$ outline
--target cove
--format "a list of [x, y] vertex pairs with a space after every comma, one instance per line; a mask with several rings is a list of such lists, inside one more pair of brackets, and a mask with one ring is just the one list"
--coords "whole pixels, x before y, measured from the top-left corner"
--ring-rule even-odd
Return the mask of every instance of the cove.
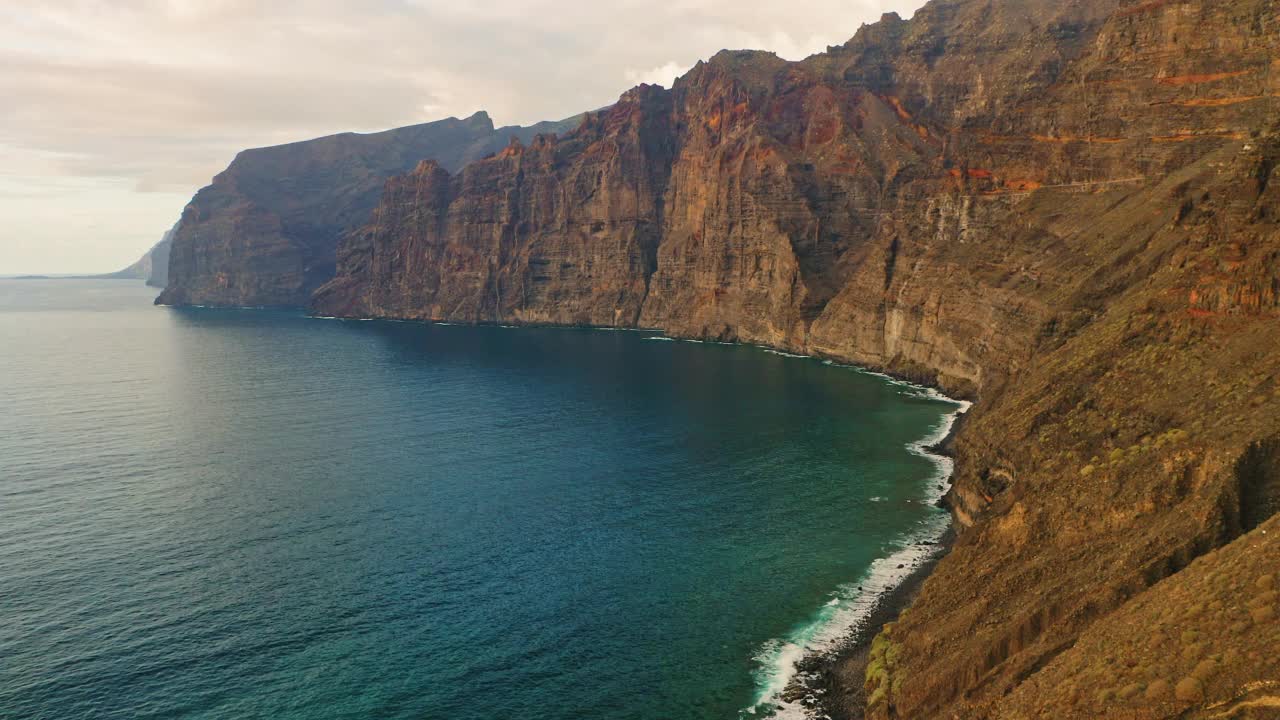
[[655, 333], [452, 326], [314, 319], [290, 312], [152, 308], [147, 289], [112, 281], [0, 282], [0, 438], [0, 555], [8, 585], [0, 597], [0, 707], [20, 717], [364, 718], [729, 718], [768, 714], [797, 653], [837, 640], [887, 563], [947, 523], [935, 504], [943, 468], [921, 446], [948, 426], [957, 404], [872, 374], [744, 347], [662, 341]]

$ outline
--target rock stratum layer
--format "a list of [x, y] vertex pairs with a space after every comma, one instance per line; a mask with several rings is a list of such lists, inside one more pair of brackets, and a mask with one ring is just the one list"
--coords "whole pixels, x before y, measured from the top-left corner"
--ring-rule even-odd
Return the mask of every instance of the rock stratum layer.
[[666, 89], [642, 85], [562, 137], [540, 136], [456, 171], [432, 161], [390, 181], [368, 224], [343, 238], [335, 277], [314, 295], [317, 314], [449, 321], [656, 327], [681, 337], [745, 341], [851, 361], [932, 383], [980, 401], [956, 439], [957, 477], [948, 498], [959, 524], [958, 539], [906, 613], [882, 633], [862, 687], [836, 687], [828, 711], [900, 718], [1253, 717], [1280, 707], [1280, 633], [1274, 512], [1280, 503], [1280, 205], [1276, 5], [1270, 0], [934, 0], [906, 22], [891, 14], [828, 52], [794, 63], [760, 52], [722, 52]]
[[559, 132], [574, 126], [574, 121], [495, 129], [489, 116], [482, 111], [465, 120], [451, 119], [372, 134], [349, 133], [243, 152], [189, 203], [172, 233], [165, 289], [158, 304], [229, 306], [306, 306], [314, 289], [334, 276], [335, 250], [341, 235], [364, 222], [377, 202], [387, 177], [412, 169], [422, 158], [436, 158], [444, 167], [457, 168], [501, 149], [510, 139]]

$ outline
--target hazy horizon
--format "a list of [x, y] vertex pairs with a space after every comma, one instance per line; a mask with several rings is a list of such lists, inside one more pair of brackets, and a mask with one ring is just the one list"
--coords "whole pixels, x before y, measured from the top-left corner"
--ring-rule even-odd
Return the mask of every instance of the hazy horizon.
[[263, 8], [247, 0], [135, 0], [107, 5], [86, 0], [52, 0], [34, 8], [0, 8], [0, 87], [11, 102], [0, 118], [0, 148], [7, 160], [0, 174], [0, 212], [9, 235], [0, 244], [0, 275], [108, 273], [134, 263], [172, 225], [189, 199], [241, 150], [345, 132], [373, 132], [486, 110], [498, 126], [559, 119], [613, 103], [623, 91], [642, 82], [665, 84], [723, 48], [764, 48], [794, 61], [849, 39], [863, 25], [892, 10], [908, 17], [924, 0], [804, 0], [784, 6], [764, 1], [690, 0], [659, 7], [634, 0], [610, 3], [499, 0], [482, 8], [409, 0], [384, 0], [354, 8], [332, 1], [291, 2]]

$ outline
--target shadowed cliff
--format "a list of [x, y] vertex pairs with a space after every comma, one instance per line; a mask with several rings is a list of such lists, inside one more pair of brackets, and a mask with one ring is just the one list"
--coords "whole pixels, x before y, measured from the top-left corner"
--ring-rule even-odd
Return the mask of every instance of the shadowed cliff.
[[128, 267], [114, 273], [97, 277], [109, 279], [135, 279], [144, 280], [148, 286], [164, 289], [168, 282], [168, 272], [169, 256], [172, 245], [172, 239], [177, 230], [177, 223], [174, 227], [164, 233], [160, 241], [153, 246], [136, 262]]
[[314, 290], [334, 275], [334, 251], [340, 235], [366, 220], [389, 176], [411, 170], [422, 158], [436, 158], [443, 166], [456, 169], [499, 149], [513, 137], [529, 138], [540, 132], [555, 133], [573, 126], [574, 121], [495, 129], [487, 114], [480, 112], [464, 120], [450, 119], [366, 135], [350, 133], [243, 152], [187, 205], [173, 235], [168, 282], [156, 303], [179, 305], [261, 306], [305, 306]]

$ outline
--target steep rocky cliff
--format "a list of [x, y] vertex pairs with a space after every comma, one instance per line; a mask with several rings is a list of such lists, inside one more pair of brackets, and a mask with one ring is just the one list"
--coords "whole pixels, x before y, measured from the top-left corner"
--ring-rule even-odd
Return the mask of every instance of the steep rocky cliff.
[[147, 285], [163, 289], [167, 284], [169, 255], [172, 244], [172, 239], [177, 229], [177, 224], [164, 233], [160, 241], [153, 246], [137, 261], [128, 267], [108, 275], [98, 276], [103, 278], [118, 279], [133, 279], [144, 280]]
[[572, 121], [495, 129], [487, 114], [480, 112], [465, 120], [451, 119], [366, 135], [349, 133], [290, 144], [244, 151], [187, 205], [172, 240], [168, 282], [157, 303], [245, 306], [305, 306], [314, 290], [333, 276], [335, 247], [341, 234], [365, 221], [388, 177], [411, 169], [423, 158], [435, 158], [445, 167], [456, 169], [499, 149], [511, 138], [558, 132], [577, 124]]
[[161, 239], [147, 254], [141, 262], [148, 266], [145, 279], [148, 286], [164, 289], [168, 284], [170, 256], [174, 239], [180, 223], [176, 223], [171, 229], [165, 232]]
[[848, 360], [926, 381], [980, 401], [954, 443], [958, 476], [949, 498], [960, 527], [959, 537], [906, 614], [880, 637], [875, 664], [833, 688], [829, 711], [904, 718], [1245, 716], [1280, 702], [1280, 625], [1271, 577], [1280, 567], [1266, 522], [1280, 503], [1280, 208], [1276, 5], [1270, 0], [934, 0], [907, 22], [891, 14], [828, 52], [794, 64], [759, 52], [722, 52], [666, 89], [641, 86], [559, 139], [543, 136], [453, 173], [433, 162], [391, 181], [370, 222], [343, 240], [336, 275], [312, 300], [316, 313], [478, 322], [658, 326], [677, 336], [748, 341]]
[[436, 161], [425, 161], [411, 174], [390, 180], [370, 226], [349, 236], [339, 250], [340, 276], [320, 290], [314, 305], [319, 312], [444, 319], [472, 322], [504, 320], [549, 323], [633, 326], [637, 321], [655, 263], [662, 224], [662, 197], [672, 158], [671, 96], [662, 88], [645, 86], [631, 92], [609, 110], [587, 116], [579, 128], [562, 139], [540, 134], [527, 147], [517, 140], [492, 158], [473, 164], [454, 177]]

